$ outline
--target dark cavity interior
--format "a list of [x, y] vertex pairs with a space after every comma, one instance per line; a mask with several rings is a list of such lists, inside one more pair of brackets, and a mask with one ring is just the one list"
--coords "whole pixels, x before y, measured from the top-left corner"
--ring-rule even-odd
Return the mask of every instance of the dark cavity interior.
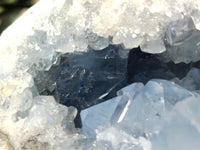
[[[89, 48], [88, 52], [67, 54], [66, 56], [62, 58], [59, 66], [54, 66], [47, 72], [48, 76], [44, 78], [47, 83], [42, 83], [44, 87], [38, 92], [43, 95], [54, 95], [57, 100], [62, 104], [68, 106], [75, 106], [78, 110], [78, 114], [75, 120], [75, 124], [77, 128], [81, 127], [80, 111], [87, 108], [99, 103], [107, 100], [116, 96], [117, 91], [125, 86], [130, 84], [134, 82], [140, 82], [145, 83], [151, 79], [157, 78], [161, 79], [165, 79], [169, 80], [177, 77], [181, 80], [185, 76], [192, 67], [198, 67], [200, 62], [187, 64], [183, 63], [175, 64], [172, 62], [165, 63], [161, 58], [160, 55], [154, 55], [142, 52], [140, 47], [129, 50], [124, 50], [121, 46], [117, 45], [110, 45], [110, 46], [100, 51], [92, 50], [94, 49]], [[37, 88], [41, 89], [41, 85], [35, 81]], [[55, 85], [51, 88], [48, 88], [52, 85]]]

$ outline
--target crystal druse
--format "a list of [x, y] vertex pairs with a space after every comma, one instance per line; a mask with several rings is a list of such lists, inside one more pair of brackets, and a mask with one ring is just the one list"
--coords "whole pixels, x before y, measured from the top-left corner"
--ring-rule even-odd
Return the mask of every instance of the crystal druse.
[[[199, 63], [200, 57], [200, 1], [178, 0], [90, 0], [41, 0], [4, 31], [0, 37], [0, 149], [17, 150], [51, 150], [82, 149], [107, 150], [116, 149], [125, 150], [129, 149], [140, 150], [189, 150], [198, 150], [200, 138], [200, 85], [200, 67]], [[75, 128], [74, 119], [79, 114], [78, 122], [81, 128]]]

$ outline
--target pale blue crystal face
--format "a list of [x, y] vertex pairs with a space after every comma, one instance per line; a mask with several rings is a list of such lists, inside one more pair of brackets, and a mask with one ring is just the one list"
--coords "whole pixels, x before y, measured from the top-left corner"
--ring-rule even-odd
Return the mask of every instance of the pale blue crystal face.
[[152, 149], [155, 150], [161, 150], [159, 149], [166, 150], [172, 149], [179, 150], [177, 149], [186, 150], [190, 149], [194, 150], [198, 150], [200, 146], [200, 135], [199, 130], [200, 124], [199, 120], [200, 116], [200, 109], [199, 111], [200, 103], [200, 99], [199, 95], [197, 95], [186, 99], [180, 103], [179, 103], [175, 106], [173, 111], [171, 111], [169, 115], [168, 115], [164, 125], [161, 130], [158, 134], [154, 134], [151, 138], [152, 144]]
[[199, 57], [200, 53], [199, 43], [200, 39], [200, 31], [196, 29], [192, 18], [188, 16], [185, 16], [184, 18], [177, 21], [171, 23], [168, 27], [165, 34], [165, 45], [167, 50], [164, 55], [166, 56], [168, 60], [171, 60], [175, 62], [176, 63], [184, 62], [186, 63], [199, 61], [200, 59]]
[[118, 122], [120, 122], [120, 119], [122, 119], [126, 112], [123, 110], [129, 105], [130, 101], [132, 101], [135, 96], [143, 86], [144, 85], [140, 83], [136, 83], [126, 87], [120, 90], [118, 93], [119, 96], [104, 102], [96, 105], [87, 109], [86, 109], [81, 112], [82, 128], [83, 133], [88, 136], [94, 136], [96, 133], [95, 129], [100, 131], [105, 129], [105, 128], [115, 124]]
[[[132, 98], [133, 102], [130, 105], [126, 114], [124, 118], [119, 125], [121, 127], [131, 134], [134, 135], [140, 131], [141, 135], [145, 133], [154, 133], [158, 131], [162, 126], [162, 121], [166, 111], [170, 111], [176, 103], [185, 99], [189, 97], [192, 97], [192, 93], [189, 92], [183, 88], [171, 82], [164, 80], [150, 80], [144, 87], [137, 96], [133, 99]], [[132, 133], [129, 131], [133, 131]]]
[[181, 20], [179, 20], [169, 25], [169, 26], [166, 32], [166, 36], [167, 42], [171, 45], [179, 45], [183, 43], [184, 41], [185, 40], [191, 36], [192, 36], [192, 33], [196, 30], [195, 27], [194, 23], [192, 19], [193, 18], [186, 16], [188, 17], [185, 17]]
[[[199, 71], [194, 69], [185, 77], [186, 73], [193, 67], [200, 67], [192, 62], [200, 61], [200, 0], [142, 0], [138, 2], [131, 0], [40, 0], [37, 5], [31, 8], [2, 34], [0, 39], [0, 149], [5, 149], [5, 146], [12, 147], [8, 149], [22, 150], [26, 149], [69, 150], [73, 149], [80, 150], [180, 150], [199, 150], [200, 120], [200, 113], [199, 94], [194, 92], [199, 89]], [[83, 128], [81, 132], [74, 127], [74, 118], [76, 114], [76, 109], [58, 104], [52, 96], [42, 96], [38, 94], [55, 92], [55, 83], [51, 76], [53, 70], [49, 70], [52, 65], [56, 64], [59, 56], [58, 52], [70, 55], [72, 66], [61, 70], [63, 79], [59, 81], [64, 100], [59, 102], [63, 104], [67, 101], [86, 110], [82, 111]], [[103, 50], [110, 44], [122, 44], [124, 49], [118, 53], [116, 49], [112, 50], [108, 54]], [[157, 55], [165, 51], [164, 58], [175, 63], [189, 63], [186, 65], [181, 65], [177, 68], [165, 61]], [[128, 58], [128, 66], [125, 57], [117, 57], [126, 50], [131, 48], [132, 56]], [[128, 75], [126, 84], [117, 89], [116, 85], [123, 75]], [[185, 89], [171, 82], [160, 80], [150, 80], [154, 78], [170, 79], [178, 77], [172, 80], [185, 87]], [[106, 100], [112, 97], [113, 99], [90, 108], [89, 107], [98, 103], [97, 99]], [[149, 55], [135, 51], [139, 45], [143, 52], [150, 53]], [[82, 57], [72, 57], [78, 52], [85, 52]], [[88, 54], [88, 47], [98, 51]], [[118, 92], [118, 96], [113, 98], [118, 90], [127, 85], [130, 85]], [[133, 84], [133, 82], [143, 82]], [[113, 95], [108, 98], [109, 94]]]
[[[152, 142], [154, 148], [157, 150], [163, 146], [163, 142], [169, 146], [165, 149], [181, 148], [182, 147], [176, 143], [187, 142], [191, 147], [190, 136], [193, 140], [195, 149], [199, 145], [197, 141], [200, 137], [199, 130], [200, 129], [199, 114], [200, 101], [199, 100], [200, 96], [196, 93], [191, 92], [172, 82], [165, 80], [154, 79], [149, 81], [144, 87], [142, 83], [134, 83], [120, 90], [117, 97], [84, 110], [81, 113], [81, 117], [83, 125], [82, 129], [82, 133], [87, 136], [94, 139], [86, 144], [87, 146], [94, 142], [97, 144], [103, 142], [101, 136], [105, 136], [105, 142], [111, 142], [114, 149], [118, 149], [120, 145], [115, 143], [113, 136], [120, 136], [125, 139], [127, 135], [138, 140], [142, 137]], [[120, 133], [116, 133], [117, 130]]]
[[120, 101], [126, 101], [128, 100], [126, 97], [120, 96], [118, 97], [117, 97], [102, 103], [94, 106], [82, 111], [81, 114], [82, 123], [82, 127], [83, 133], [89, 137], [94, 136], [96, 135], [95, 130], [99, 129], [100, 130], [102, 129], [100, 128], [105, 128], [106, 126], [110, 126], [111, 124], [111, 119]]

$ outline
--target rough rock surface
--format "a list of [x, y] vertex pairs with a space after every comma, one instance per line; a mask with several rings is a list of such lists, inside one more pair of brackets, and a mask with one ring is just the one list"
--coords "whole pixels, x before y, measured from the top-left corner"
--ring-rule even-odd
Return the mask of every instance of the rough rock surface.
[[[117, 0], [40, 0], [36, 5], [31, 8], [21, 17], [3, 32], [0, 38], [0, 129], [0, 141], [4, 147], [13, 148], [17, 150], [26, 149], [58, 149], [62, 150], [69, 149], [83, 149], [83, 147], [91, 146], [82, 134], [78, 134], [77, 129], [74, 128], [73, 120], [76, 115], [76, 109], [58, 104], [52, 96], [40, 96], [33, 79], [37, 77], [41, 71], [48, 71], [52, 65], [58, 65], [60, 56], [64, 53], [69, 53], [86, 52], [89, 46], [96, 50], [101, 50], [105, 48], [110, 44], [122, 44], [124, 48], [129, 49], [141, 45], [142, 51], [155, 54], [165, 52], [162, 57], [167, 61], [172, 60], [177, 63], [184, 62], [198, 61], [200, 58], [199, 45], [198, 41], [199, 37], [200, 21], [199, 17], [200, 9], [200, 1], [178, 0]], [[145, 120], [144, 115], [140, 120], [136, 114], [132, 116], [137, 120], [134, 127], [138, 128], [141, 123], [147, 123], [141, 130], [154, 133], [157, 128], [160, 132], [148, 139], [139, 132], [137, 137], [128, 135], [135, 132], [118, 131], [114, 126], [99, 134], [95, 147], [101, 149], [102, 145], [106, 148], [121, 149], [149, 149], [151, 144], [153, 149], [159, 149], [168, 143], [166, 149], [184, 149], [179, 145], [174, 145], [173, 141], [165, 137], [172, 137], [174, 130], [170, 130], [174, 120], [180, 119], [175, 124], [176, 130], [182, 125], [184, 126], [179, 130], [181, 134], [177, 134], [177, 139], [181, 136], [181, 142], [190, 145], [189, 137], [193, 136], [190, 141], [194, 142], [194, 150], [200, 145], [194, 141], [199, 139], [199, 120], [198, 111], [199, 101], [198, 94], [189, 92], [163, 80], [161, 86], [156, 80], [155, 87], [159, 87], [152, 91], [152, 87], [148, 87], [152, 82], [143, 88], [148, 93], [145, 95], [140, 94], [140, 98], [143, 102], [152, 97], [158, 98], [159, 94], [163, 95], [163, 87], [167, 92], [167, 105], [172, 109], [168, 120], [163, 119], [164, 122], [169, 121], [168, 126], [153, 126], [153, 123], [159, 120], [159, 115], [155, 115], [154, 109], [147, 106], [151, 106], [159, 111], [160, 115], [165, 114], [162, 108], [165, 106], [159, 98], [154, 101], [150, 101], [143, 107], [137, 103], [142, 108], [147, 108], [151, 117], [151, 121]], [[189, 111], [185, 113], [182, 108]], [[173, 89], [179, 89], [179, 93]], [[181, 132], [190, 130], [191, 128], [191, 132]], [[116, 141], [122, 141], [122, 143], [116, 143]], [[181, 92], [181, 90], [185, 91], [185, 94]], [[187, 96], [192, 94], [192, 98]], [[178, 100], [174, 100], [178, 95]]]

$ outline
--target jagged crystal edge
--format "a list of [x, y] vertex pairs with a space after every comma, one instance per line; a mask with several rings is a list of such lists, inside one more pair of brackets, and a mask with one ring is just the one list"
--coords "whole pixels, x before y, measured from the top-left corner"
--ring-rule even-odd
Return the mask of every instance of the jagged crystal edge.
[[[9, 139], [7, 146], [11, 148], [20, 149], [26, 148], [34, 143], [42, 147], [66, 149], [68, 146], [72, 148], [69, 141], [77, 138], [72, 134], [74, 139], [67, 134], [67, 128], [64, 120], [70, 109], [56, 103], [52, 97], [47, 97], [39, 96], [38, 93], [31, 88], [34, 85], [32, 77], [36, 75], [38, 70], [48, 70], [52, 64], [56, 63], [61, 53], [80, 51], [86, 51], [88, 46], [100, 50], [108, 46], [108, 44], [122, 44], [127, 48], [132, 48], [142, 44], [144, 50], [153, 53], [159, 53], [165, 51], [163, 40], [165, 30], [170, 23], [184, 18], [184, 16], [191, 16], [197, 29], [200, 29], [199, 9], [200, 2], [196, 1], [179, 0], [175, 1], [149, 1], [125, 0], [121, 1], [115, 0], [106, 0], [102, 1], [92, 0], [58, 0], [41, 0], [3, 32], [0, 38], [0, 96], [0, 122], [1, 120], [0, 130], [5, 140]], [[72, 111], [68, 116], [72, 121], [76, 112]], [[153, 51], [148, 51], [149, 48], [148, 43], [152, 49], [152, 45], [158, 44]], [[72, 129], [74, 125], [68, 124]]]
[[[200, 145], [199, 143], [200, 135], [199, 129], [200, 125], [199, 115], [200, 95], [189, 91], [178, 85], [166, 80], [152, 79], [144, 86], [140, 83], [134, 83], [120, 90], [119, 96], [107, 101], [84, 110], [81, 113], [81, 117], [83, 125], [82, 129], [82, 133], [89, 138], [85, 144], [86, 149], [102, 149], [102, 148], [114, 150], [118, 149], [122, 150], [127, 149], [156, 150], [163, 149], [167, 150], [172, 149], [182, 149], [186, 150], [189, 149], [198, 150]], [[193, 72], [197, 70], [192, 70]]]

